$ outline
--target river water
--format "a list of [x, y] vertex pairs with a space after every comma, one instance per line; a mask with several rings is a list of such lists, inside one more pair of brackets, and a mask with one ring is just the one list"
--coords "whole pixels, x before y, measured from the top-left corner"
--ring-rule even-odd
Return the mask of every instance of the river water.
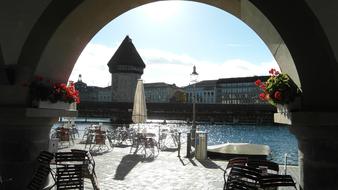
[[[264, 144], [270, 146], [271, 152], [271, 156], [268, 158], [280, 164], [285, 164], [285, 156], [287, 153], [287, 160], [288, 164], [293, 165], [298, 165], [298, 152], [297, 141], [294, 135], [289, 131], [288, 126], [280, 125], [253, 125], [231, 124], [222, 124], [198, 123], [197, 128], [202, 131], [208, 131], [208, 145], [222, 144], [227, 142], [238, 143], [243, 143]], [[141, 127], [153, 128], [164, 127], [174, 128], [183, 133], [190, 131], [192, 125], [188, 125], [181, 121], [168, 121], [164, 125], [161, 121], [155, 120], [150, 120], [146, 124], [142, 124]], [[82, 123], [76, 125], [80, 131], [85, 129], [85, 127], [90, 125], [90, 123]], [[101, 121], [98, 119], [88, 122], [99, 124], [97, 123]]]
[[228, 142], [236, 143], [240, 142], [245, 143], [262, 144], [269, 145], [271, 150], [271, 155], [270, 159], [280, 164], [285, 164], [285, 154], [287, 154], [288, 160], [288, 164], [294, 165], [298, 165], [298, 152], [297, 141], [294, 135], [290, 133], [287, 126], [273, 125], [269, 126], [265, 125], [264, 126], [252, 125], [199, 125], [200, 130], [206, 130], [208, 133], [208, 145], [222, 144]]

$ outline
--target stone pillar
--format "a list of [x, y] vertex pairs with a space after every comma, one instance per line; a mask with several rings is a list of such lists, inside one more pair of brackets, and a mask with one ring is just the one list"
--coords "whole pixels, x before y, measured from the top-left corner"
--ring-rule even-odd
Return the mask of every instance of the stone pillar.
[[338, 189], [338, 113], [308, 112], [310, 113], [292, 113], [292, 125], [290, 129], [296, 136], [298, 140], [299, 152], [300, 182], [300, 189], [309, 190], [333, 190]]
[[7, 112], [2, 108], [0, 112], [1, 113], [0, 124], [0, 175], [2, 182], [0, 180], [0, 189], [22, 190], [26, 188], [32, 177], [36, 164], [36, 159], [40, 151], [44, 150], [48, 150], [49, 134], [51, 127], [57, 121], [58, 117], [28, 117], [23, 114], [27, 109], [19, 109], [15, 111], [12, 110]]

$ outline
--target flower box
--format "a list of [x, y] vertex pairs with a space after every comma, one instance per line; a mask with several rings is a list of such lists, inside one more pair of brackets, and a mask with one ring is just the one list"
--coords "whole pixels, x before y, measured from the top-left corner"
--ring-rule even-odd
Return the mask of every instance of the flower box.
[[38, 101], [37, 103], [37, 107], [40, 108], [55, 109], [60, 109], [69, 110], [70, 106], [70, 103], [62, 102], [60, 101], [53, 103], [49, 101]]

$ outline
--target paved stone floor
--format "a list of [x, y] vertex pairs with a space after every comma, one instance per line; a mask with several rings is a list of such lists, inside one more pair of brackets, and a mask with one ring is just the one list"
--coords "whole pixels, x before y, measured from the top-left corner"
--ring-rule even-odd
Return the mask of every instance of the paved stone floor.
[[[217, 190], [223, 189], [223, 175], [227, 162], [208, 159], [204, 161], [199, 161], [194, 158], [192, 159], [185, 158], [186, 152], [186, 147], [183, 143], [181, 150], [181, 157], [178, 157], [178, 153], [177, 150], [170, 150], [159, 151], [158, 155], [154, 159], [150, 158], [144, 158], [142, 152], [138, 152], [137, 154], [130, 153], [130, 145], [127, 143], [109, 150], [108, 151], [102, 150], [97, 153], [93, 153], [96, 164], [95, 169], [98, 177], [99, 187], [103, 190], [117, 189], [122, 190], [126, 190], [130, 189], [137, 190], [187, 190], [191, 189], [198, 190]], [[288, 172], [298, 181], [298, 167], [288, 166]], [[66, 151], [70, 148], [84, 149], [84, 144], [79, 144], [77, 140], [75, 145], [58, 151]], [[90, 180], [86, 178], [85, 183], [85, 189], [93, 189]]]

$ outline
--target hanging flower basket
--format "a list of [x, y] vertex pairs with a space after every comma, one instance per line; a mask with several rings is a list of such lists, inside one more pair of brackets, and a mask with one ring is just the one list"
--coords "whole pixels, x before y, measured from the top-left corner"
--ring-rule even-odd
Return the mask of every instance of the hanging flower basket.
[[33, 107], [41, 108], [58, 109], [65, 109], [67, 110], [71, 109], [76, 110], [76, 106], [80, 101], [79, 92], [75, 88], [74, 84], [70, 81], [68, 85], [64, 83], [53, 83], [49, 80], [45, 80], [41, 77], [35, 77], [35, 79], [30, 83], [29, 88], [31, 102]]
[[265, 82], [259, 80], [255, 81], [256, 86], [257, 86], [263, 91], [259, 94], [259, 98], [263, 101], [266, 101], [273, 105], [277, 108], [277, 113], [287, 113], [290, 111], [294, 111], [300, 107], [300, 103], [301, 91], [288, 75], [281, 73], [275, 69], [271, 69], [269, 72], [271, 77]]

